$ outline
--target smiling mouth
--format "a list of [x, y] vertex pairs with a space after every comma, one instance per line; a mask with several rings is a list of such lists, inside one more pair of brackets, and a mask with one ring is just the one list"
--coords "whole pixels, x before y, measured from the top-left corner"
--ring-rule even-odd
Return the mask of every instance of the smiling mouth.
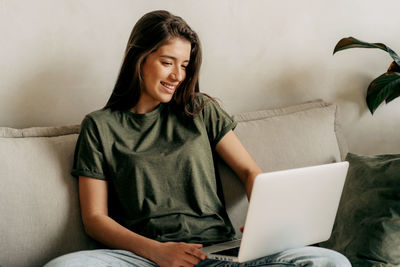
[[177, 86], [178, 85], [174, 85], [163, 82], [160, 82], [163, 87], [168, 91], [166, 92], [172, 93], [174, 92]]

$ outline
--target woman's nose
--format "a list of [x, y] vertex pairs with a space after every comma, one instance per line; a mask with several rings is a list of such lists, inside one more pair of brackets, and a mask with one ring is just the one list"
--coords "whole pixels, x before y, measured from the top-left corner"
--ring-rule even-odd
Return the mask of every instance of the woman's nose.
[[185, 78], [185, 74], [184, 70], [183, 70], [180, 68], [174, 68], [172, 72], [171, 73], [171, 77], [172, 79], [177, 81], [181, 81]]

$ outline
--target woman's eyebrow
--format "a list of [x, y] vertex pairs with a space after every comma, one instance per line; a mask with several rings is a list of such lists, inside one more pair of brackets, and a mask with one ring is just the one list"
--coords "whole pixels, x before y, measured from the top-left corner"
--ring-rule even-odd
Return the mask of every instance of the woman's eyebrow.
[[[173, 60], [177, 60], [177, 58], [172, 56], [166, 55], [160, 55], [160, 57], [165, 58], [167, 58]], [[185, 60], [182, 62], [189, 62], [189, 60]]]

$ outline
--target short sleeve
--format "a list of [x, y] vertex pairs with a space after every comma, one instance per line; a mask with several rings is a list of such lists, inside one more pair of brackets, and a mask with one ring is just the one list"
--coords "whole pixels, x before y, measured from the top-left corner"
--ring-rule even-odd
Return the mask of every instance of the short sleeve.
[[101, 141], [98, 129], [93, 119], [88, 116], [86, 116], [81, 125], [81, 130], [77, 142], [74, 155], [73, 169], [70, 174], [76, 177], [80, 176], [84, 176], [96, 178], [106, 180], [106, 171], [104, 155], [101, 143]]
[[237, 124], [228, 113], [221, 108], [220, 105], [206, 96], [200, 96], [200, 101], [204, 101], [205, 105], [202, 111], [204, 121], [207, 131], [211, 145], [215, 147], [218, 143], [229, 131], [234, 129]]

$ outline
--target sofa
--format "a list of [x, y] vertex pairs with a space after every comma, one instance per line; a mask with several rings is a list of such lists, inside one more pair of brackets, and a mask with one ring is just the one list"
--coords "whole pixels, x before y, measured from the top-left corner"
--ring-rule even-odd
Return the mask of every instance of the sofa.
[[[70, 175], [75, 144], [79, 133], [79, 125], [60, 127], [39, 127], [20, 129], [0, 127], [0, 245], [0, 267], [21, 266], [41, 266], [52, 258], [74, 251], [96, 248], [100, 245], [85, 234], [80, 215], [77, 179]], [[235, 132], [254, 159], [264, 171], [270, 171], [342, 161], [346, 156], [347, 148], [338, 123], [337, 106], [320, 100], [279, 108], [238, 114], [233, 116], [238, 123]], [[224, 164], [220, 159], [216, 158], [215, 162], [225, 205], [238, 235], [240, 236], [239, 228], [244, 222], [248, 203], [243, 185], [229, 167]]]

